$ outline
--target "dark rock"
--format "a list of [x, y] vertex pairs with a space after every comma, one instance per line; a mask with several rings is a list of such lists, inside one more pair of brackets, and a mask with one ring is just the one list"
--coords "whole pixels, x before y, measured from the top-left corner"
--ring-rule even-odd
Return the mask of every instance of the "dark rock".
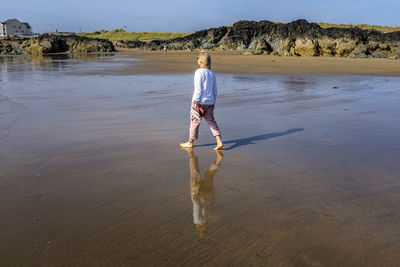
[[31, 38], [10, 38], [0, 39], [0, 54], [37, 54], [60, 53], [64, 52], [75, 53], [98, 52], [111, 52], [116, 50], [110, 41], [102, 39], [95, 39], [73, 35], [45, 35], [47, 34]]
[[324, 29], [314, 23], [310, 23], [305, 20], [298, 20], [285, 24], [277, 24], [266, 20], [257, 22], [253, 21], [246, 21], [242, 20], [235, 23], [230, 27], [225, 27], [213, 28], [196, 32], [188, 36], [165, 41], [156, 41], [146, 42], [132, 41], [120, 42], [123, 46], [128, 47], [142, 48], [148, 50], [161, 50], [165, 44], [171, 50], [196, 49], [241, 50], [248, 53], [259, 54], [267, 54], [291, 56], [334, 56], [357, 57], [381, 57], [400, 58], [400, 32], [384, 33], [373, 30], [363, 30], [356, 27], [352, 28], [339, 28], [335, 27]]

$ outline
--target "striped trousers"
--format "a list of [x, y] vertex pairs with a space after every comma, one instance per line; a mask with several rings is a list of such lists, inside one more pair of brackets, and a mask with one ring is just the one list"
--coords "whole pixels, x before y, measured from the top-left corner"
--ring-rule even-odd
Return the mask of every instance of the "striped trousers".
[[[204, 111], [204, 118], [210, 128], [211, 132], [215, 136], [221, 135], [219, 128], [216, 121], [215, 122], [214, 113], [214, 105], [199, 105]], [[191, 112], [190, 113], [190, 123], [189, 138], [190, 140], [194, 140], [198, 139], [199, 126], [200, 126], [201, 119], [198, 119], [193, 116]]]

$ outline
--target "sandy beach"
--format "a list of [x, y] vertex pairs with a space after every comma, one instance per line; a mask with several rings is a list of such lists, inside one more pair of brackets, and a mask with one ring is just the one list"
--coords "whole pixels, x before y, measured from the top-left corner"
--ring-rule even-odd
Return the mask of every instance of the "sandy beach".
[[[284, 57], [264, 55], [247, 55], [239, 51], [209, 51], [213, 58], [213, 68], [216, 72], [229, 73], [264, 73], [287, 74], [318, 74], [322, 75], [331, 74], [352, 74], [369, 75], [400, 76], [400, 65], [399, 60], [372, 58], [352, 58], [330, 57]], [[175, 72], [184, 73], [193, 72], [197, 67], [195, 63], [198, 51], [167, 51], [166, 53], [162, 51], [145, 51], [137, 49], [119, 49], [124, 53], [131, 53], [133, 57], [145, 60], [146, 62], [133, 71], [148, 72]], [[129, 70], [124, 70], [129, 73]]]
[[[221, 155], [212, 150], [216, 143], [204, 121], [200, 128], [200, 138], [192, 152], [177, 148], [178, 144], [186, 140], [188, 133], [188, 109], [191, 98], [197, 52], [147, 52], [130, 50], [112, 54], [71, 57], [64, 55], [31, 58], [15, 57], [0, 57], [0, 225], [0, 261], [2, 266], [311, 266], [397, 266], [400, 261], [400, 219], [398, 208], [400, 197], [400, 154], [399, 61], [386, 59], [300, 58], [242, 55], [232, 52], [212, 52], [219, 90], [215, 113], [226, 146]], [[193, 191], [198, 192], [199, 198], [193, 198]]]

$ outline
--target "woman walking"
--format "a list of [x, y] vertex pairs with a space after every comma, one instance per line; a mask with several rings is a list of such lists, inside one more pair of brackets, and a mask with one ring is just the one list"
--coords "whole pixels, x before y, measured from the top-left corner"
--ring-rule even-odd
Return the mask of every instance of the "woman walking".
[[179, 147], [186, 148], [193, 147], [194, 140], [198, 139], [198, 133], [202, 116], [209, 126], [212, 133], [216, 139], [217, 145], [214, 149], [217, 150], [221, 150], [223, 146], [219, 129], [214, 117], [214, 107], [217, 94], [217, 86], [215, 74], [211, 69], [211, 56], [205, 52], [201, 52], [197, 59], [197, 63], [200, 68], [196, 70], [194, 78], [194, 91], [192, 99], [192, 103], [190, 117], [191, 122], [190, 123], [189, 140], [185, 143], [181, 143]]

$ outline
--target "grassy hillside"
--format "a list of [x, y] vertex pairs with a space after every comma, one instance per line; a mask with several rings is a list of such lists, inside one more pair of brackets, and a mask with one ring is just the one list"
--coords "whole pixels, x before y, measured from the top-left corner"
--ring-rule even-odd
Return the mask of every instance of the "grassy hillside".
[[[329, 28], [333, 27], [342, 28], [352, 28], [357, 27], [364, 30], [376, 30], [385, 33], [397, 31], [400, 31], [400, 26], [382, 26], [378, 25], [358, 24], [355, 25], [351, 24], [335, 24], [320, 22], [315, 22], [322, 28]], [[274, 22], [277, 24], [285, 24], [287, 23], [278, 22]]]
[[[96, 38], [107, 39], [111, 41], [126, 40], [138, 40], [142, 41], [157, 40], [167, 40], [175, 38], [187, 36], [192, 33], [185, 33], [163, 32], [127, 32], [122, 29], [115, 29], [110, 31], [103, 30], [90, 33], [78, 33], [78, 35], [87, 37]], [[396, 31], [400, 31], [400, 26], [395, 27], [389, 26], [370, 25], [364, 24], [353, 25], [347, 24], [334, 24], [319, 22], [318, 25], [323, 28], [337, 27], [344, 28], [348, 28], [357, 27], [362, 29], [369, 30], [374, 29], [385, 33], [390, 32]], [[227, 25], [227, 27], [232, 27], [232, 25]], [[280, 23], [279, 21], [275, 23]]]
[[396, 31], [400, 31], [400, 26], [395, 27], [391, 26], [381, 26], [377, 25], [359, 24], [355, 25], [347, 24], [334, 24], [319, 22], [315, 24], [317, 24], [322, 28], [338, 27], [339, 28], [348, 28], [357, 27], [366, 30], [372, 30], [372, 29], [386, 33]]
[[96, 38], [107, 39], [111, 41], [126, 40], [138, 40], [142, 41], [155, 40], [167, 40], [180, 37], [183, 37], [191, 33], [183, 33], [161, 32], [127, 32], [122, 29], [116, 29], [109, 31], [103, 30], [90, 33], [78, 33], [79, 36], [84, 36], [92, 38]]

